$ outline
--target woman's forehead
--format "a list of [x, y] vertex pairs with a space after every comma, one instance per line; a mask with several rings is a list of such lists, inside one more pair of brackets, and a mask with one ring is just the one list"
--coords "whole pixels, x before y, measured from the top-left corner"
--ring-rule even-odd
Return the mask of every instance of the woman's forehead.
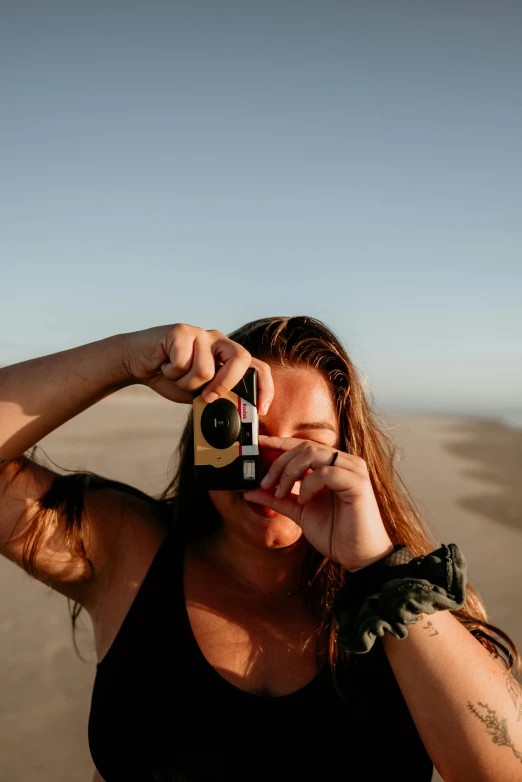
[[314, 417], [329, 418], [336, 421], [336, 414], [331, 390], [325, 377], [316, 369], [312, 367], [299, 367], [295, 368], [273, 367], [272, 372], [275, 394], [272, 407], [278, 403], [293, 410], [295, 417], [309, 416], [313, 413]]

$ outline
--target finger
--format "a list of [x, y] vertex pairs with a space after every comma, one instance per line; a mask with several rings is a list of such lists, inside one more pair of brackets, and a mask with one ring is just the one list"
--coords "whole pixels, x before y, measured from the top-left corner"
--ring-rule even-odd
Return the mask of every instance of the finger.
[[176, 337], [175, 336], [169, 349], [169, 359], [161, 364], [161, 371], [166, 378], [171, 381], [177, 381], [190, 371], [192, 365], [194, 349], [194, 339], [188, 339], [185, 334]]
[[302, 510], [298, 502], [298, 494], [291, 494], [283, 499], [276, 498], [273, 493], [262, 489], [255, 489], [244, 492], [243, 496], [245, 500], [268, 507], [285, 516], [286, 516], [299, 525]]
[[[297, 454], [305, 450], [308, 444], [307, 441], [295, 439], [296, 445], [286, 452], [280, 450], [273, 447], [268, 446], [268, 450], [279, 452], [279, 456], [275, 459], [269, 467], [267, 472], [262, 482], [263, 488], [269, 488], [280, 482], [281, 475], [289, 463], [295, 458]], [[261, 435], [259, 435], [259, 443], [262, 449], [267, 449], [266, 439], [272, 439], [277, 440], [281, 438], [267, 438]]]
[[[276, 491], [278, 498], [284, 498], [288, 491], [290, 491], [296, 482], [304, 480], [310, 473], [324, 468], [328, 470], [332, 468], [332, 461], [333, 455], [337, 454], [335, 465], [349, 472], [356, 472], [351, 464], [349, 455], [339, 451], [333, 451], [329, 448], [318, 447], [314, 446], [305, 448], [300, 452], [293, 451], [278, 460], [281, 464], [290, 455], [295, 454], [291, 460], [287, 462], [279, 478], [279, 485]], [[274, 481], [277, 482], [277, 474]]]
[[[264, 451], [272, 453], [270, 455], [279, 454], [278, 459], [283, 457], [281, 456], [297, 448], [303, 448], [306, 443], [310, 443], [311, 441], [304, 440], [303, 438], [284, 438], [258, 434], [259, 444]], [[288, 459], [278, 462], [282, 466], [287, 463]], [[270, 475], [269, 478], [278, 471], [276, 467]]]
[[[287, 438], [299, 444], [277, 458], [269, 468], [262, 485], [267, 488], [279, 483], [279, 491], [278, 496], [283, 497], [292, 487], [294, 482], [301, 479], [309, 471], [331, 463], [333, 454], [338, 453], [337, 462], [348, 455], [341, 452], [332, 451], [332, 449], [310, 441], [305, 441], [294, 438]], [[264, 448], [266, 443], [260, 438], [260, 444]]]
[[260, 441], [263, 440], [263, 446], [272, 450], [277, 450], [284, 452], [305, 442], [302, 438], [286, 438], [264, 435], [259, 435]]
[[266, 415], [274, 396], [274, 384], [270, 366], [265, 362], [252, 357], [251, 366], [257, 369], [257, 405], [260, 415]]
[[313, 496], [325, 489], [336, 492], [342, 500], [349, 496], [353, 497], [362, 482], [361, 477], [354, 472], [335, 466], [331, 467], [325, 466], [317, 469], [312, 472], [301, 481], [298, 504], [302, 506], [311, 500]]
[[[282, 469], [296, 455], [292, 453], [288, 457], [288, 452], [298, 447], [302, 450], [306, 444], [311, 445], [320, 449], [326, 448], [329, 455], [328, 461], [325, 463], [329, 464], [335, 452], [339, 453], [335, 464], [364, 477], [368, 477], [368, 469], [364, 460], [356, 455], [348, 454], [343, 451], [338, 451], [309, 440], [304, 440], [300, 438], [282, 438], [264, 435], [259, 434], [259, 444], [263, 449], [277, 451], [281, 454], [272, 464], [267, 473], [267, 482], [262, 484], [265, 487], [269, 487], [278, 481]], [[283, 458], [283, 454], [286, 454], [286, 458]]]
[[216, 373], [214, 358], [210, 349], [208, 337], [206, 332], [201, 331], [195, 339], [193, 343], [193, 350], [191, 360], [191, 365], [189, 371], [178, 380], [177, 385], [182, 389], [188, 391], [193, 391], [199, 388], [213, 379]]
[[162, 374], [159, 374], [149, 381], [149, 386], [158, 394], [171, 401], [186, 404], [192, 404], [193, 400], [193, 396], [191, 392], [184, 391], [177, 386], [177, 384], [163, 376]]
[[310, 472], [327, 465], [331, 459], [331, 451], [313, 452], [309, 449], [305, 449], [302, 453], [297, 453], [285, 466], [279, 478], [278, 485], [275, 493], [278, 498], [284, 498], [292, 489], [295, 483], [304, 479]]
[[214, 363], [222, 362], [212, 381], [208, 385], [203, 395], [206, 402], [214, 401], [214, 399], [225, 395], [240, 382], [251, 363], [251, 356], [249, 352], [237, 343], [225, 337], [216, 340], [211, 347]]

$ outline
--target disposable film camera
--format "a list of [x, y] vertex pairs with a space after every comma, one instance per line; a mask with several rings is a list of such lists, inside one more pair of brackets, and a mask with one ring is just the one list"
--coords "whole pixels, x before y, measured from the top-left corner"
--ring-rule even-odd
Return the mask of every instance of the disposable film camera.
[[194, 457], [196, 480], [207, 489], [222, 490], [244, 490], [254, 488], [259, 484], [259, 462], [257, 392], [257, 370], [251, 366], [247, 371], [241, 381], [225, 396], [206, 404], [201, 395], [205, 386], [194, 392], [193, 409], [194, 441]]

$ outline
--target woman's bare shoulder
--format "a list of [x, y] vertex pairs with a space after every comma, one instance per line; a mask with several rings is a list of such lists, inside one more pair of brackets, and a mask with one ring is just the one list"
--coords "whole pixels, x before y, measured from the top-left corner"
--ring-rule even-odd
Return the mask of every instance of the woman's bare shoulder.
[[101, 478], [90, 473], [71, 473], [61, 475], [31, 459], [24, 458], [12, 463], [0, 475], [0, 553], [61, 594], [85, 606], [90, 600], [90, 594], [101, 580], [130, 553], [142, 551], [145, 557], [159, 544], [166, 533], [165, 505], [129, 486]]
[[102, 561], [103, 565], [85, 593], [83, 604], [91, 617], [98, 663], [102, 660], [114, 641], [125, 618], [167, 533], [166, 529], [151, 512], [146, 503], [135, 502], [135, 498], [115, 497], [107, 496], [99, 500], [96, 512], [97, 524], [103, 524], [103, 518], [108, 519], [107, 514], [114, 513], [116, 504], [123, 520], [119, 525], [117, 533], [108, 540], [104, 538], [105, 532], [99, 534], [96, 544], [100, 550], [98, 556], [98, 564]]
[[165, 511], [150, 498], [137, 496], [115, 489], [106, 489], [98, 492], [94, 492], [87, 498], [85, 508], [86, 529], [85, 534], [85, 546], [87, 555], [93, 563], [94, 575], [91, 583], [85, 591], [83, 603], [87, 609], [98, 604], [100, 597], [105, 595], [110, 586], [121, 573], [126, 574], [134, 579], [140, 579], [141, 573], [147, 571], [167, 533], [167, 528], [164, 521]]

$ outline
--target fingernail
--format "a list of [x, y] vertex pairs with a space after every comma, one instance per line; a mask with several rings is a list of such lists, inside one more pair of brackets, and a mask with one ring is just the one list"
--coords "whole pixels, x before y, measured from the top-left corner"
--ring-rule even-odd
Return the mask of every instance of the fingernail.
[[274, 495], [275, 497], [279, 497], [281, 492], [281, 488], [278, 486], [275, 491]]
[[268, 474], [261, 480], [260, 485], [264, 486], [265, 485], [269, 482], [269, 478]]
[[218, 399], [218, 394], [214, 392], [209, 392], [208, 394], [204, 394], [203, 397], [205, 402], [209, 404], [213, 402]]
[[269, 409], [271, 402], [269, 401], [267, 401], [263, 404], [261, 412], [262, 415], [266, 415]]

